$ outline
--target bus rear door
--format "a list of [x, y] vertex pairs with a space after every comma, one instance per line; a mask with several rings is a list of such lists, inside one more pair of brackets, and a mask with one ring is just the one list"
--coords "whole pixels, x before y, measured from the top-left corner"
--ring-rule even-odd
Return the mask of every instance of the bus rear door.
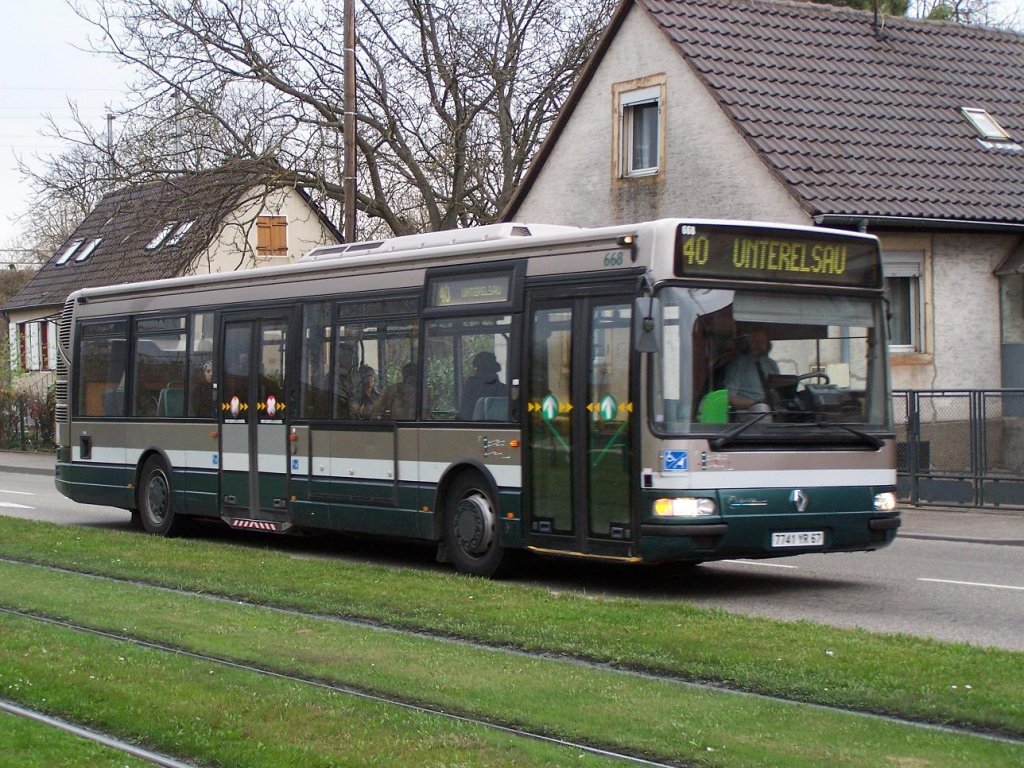
[[286, 395], [287, 342], [289, 321], [288, 315], [255, 317], [250, 315], [228, 315], [223, 318], [219, 360], [220, 470], [221, 503], [224, 516], [233, 527], [258, 530], [283, 531], [290, 527], [288, 498], [290, 447], [287, 424], [289, 403]]

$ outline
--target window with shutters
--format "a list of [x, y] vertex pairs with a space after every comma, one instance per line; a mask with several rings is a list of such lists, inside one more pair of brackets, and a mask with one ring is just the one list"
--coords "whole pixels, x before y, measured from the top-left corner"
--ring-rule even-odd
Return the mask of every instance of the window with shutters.
[[53, 323], [45, 321], [29, 321], [18, 323], [11, 331], [11, 368], [17, 370], [32, 371], [51, 370], [56, 363], [52, 358], [53, 346], [52, 342], [56, 337], [56, 331]]
[[260, 256], [288, 256], [287, 241], [287, 218], [283, 216], [275, 216], [266, 215], [257, 217], [257, 251]]

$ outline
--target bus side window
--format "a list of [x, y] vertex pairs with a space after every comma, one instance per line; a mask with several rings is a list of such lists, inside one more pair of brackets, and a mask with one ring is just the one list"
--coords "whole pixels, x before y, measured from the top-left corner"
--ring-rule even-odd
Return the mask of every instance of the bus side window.
[[430, 420], [453, 420], [457, 417], [455, 371], [455, 358], [453, 338], [448, 331], [449, 321], [431, 322], [427, 324], [427, 335], [425, 351], [424, 418]]
[[82, 326], [78, 366], [78, 379], [77, 383], [78, 399], [76, 412], [78, 416], [123, 416], [125, 412], [125, 395], [124, 382], [126, 366], [126, 322]]
[[189, 387], [187, 405], [187, 415], [191, 417], [206, 418], [213, 418], [217, 415], [214, 362], [214, 317], [212, 312], [194, 313], [191, 318], [189, 345]]
[[179, 417], [183, 415], [184, 391], [186, 384], [186, 316], [172, 316], [157, 318], [140, 318], [135, 321], [136, 333], [133, 364], [134, 381], [132, 402], [133, 415], [148, 417]]
[[330, 305], [326, 303], [316, 303], [305, 306], [303, 312], [302, 349], [302, 363], [301, 367], [302, 383], [301, 417], [311, 419], [326, 419], [331, 417], [331, 394], [330, 363], [332, 336], [331, 314]]
[[338, 339], [335, 349], [334, 377], [335, 376], [333, 417], [337, 419], [347, 419], [351, 417], [351, 408], [354, 397], [354, 377], [359, 365], [357, 343], [354, 339], [345, 337], [346, 327], [341, 327], [337, 329]]
[[425, 402], [430, 404], [423, 417], [434, 420], [484, 421], [507, 421], [509, 417], [507, 375], [511, 341], [511, 315], [488, 316], [430, 321], [427, 326]]

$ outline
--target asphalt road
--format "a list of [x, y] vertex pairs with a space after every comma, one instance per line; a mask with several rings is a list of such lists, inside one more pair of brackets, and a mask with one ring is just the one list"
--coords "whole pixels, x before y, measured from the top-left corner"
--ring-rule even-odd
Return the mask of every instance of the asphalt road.
[[[672, 566], [649, 568], [598, 566], [566, 560], [530, 560], [515, 579], [553, 589], [628, 596], [654, 600], [679, 600], [738, 613], [890, 632], [1024, 651], [1024, 516], [974, 516], [970, 519], [990, 522], [1001, 534], [986, 536], [984, 531], [965, 528], [964, 516], [951, 512], [907, 515], [902, 533], [891, 547], [874, 553], [807, 555], [760, 561], [726, 561], [687, 568]], [[55, 491], [52, 476], [0, 470], [0, 514], [61, 523], [129, 529], [130, 517], [128, 511], [73, 503]], [[323, 539], [268, 539], [276, 547], [308, 550], [311, 554], [385, 562], [425, 568], [447, 568], [434, 564], [431, 547], [327, 537]], [[244, 544], [267, 544], [267, 537], [212, 531], [207, 534]]]

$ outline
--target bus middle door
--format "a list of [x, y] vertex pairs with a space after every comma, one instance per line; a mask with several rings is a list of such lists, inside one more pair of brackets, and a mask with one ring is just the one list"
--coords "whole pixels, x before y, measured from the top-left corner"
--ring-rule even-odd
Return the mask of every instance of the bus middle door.
[[287, 422], [286, 378], [288, 317], [228, 316], [223, 323], [220, 366], [221, 503], [224, 517], [232, 527], [281, 532], [290, 527], [288, 496], [290, 449]]
[[630, 333], [631, 297], [591, 286], [574, 297], [534, 291], [529, 311], [526, 456], [525, 467], [529, 499], [524, 513], [529, 544], [541, 550], [564, 551], [614, 559], [633, 558], [636, 533], [631, 506], [631, 452], [633, 416]]

